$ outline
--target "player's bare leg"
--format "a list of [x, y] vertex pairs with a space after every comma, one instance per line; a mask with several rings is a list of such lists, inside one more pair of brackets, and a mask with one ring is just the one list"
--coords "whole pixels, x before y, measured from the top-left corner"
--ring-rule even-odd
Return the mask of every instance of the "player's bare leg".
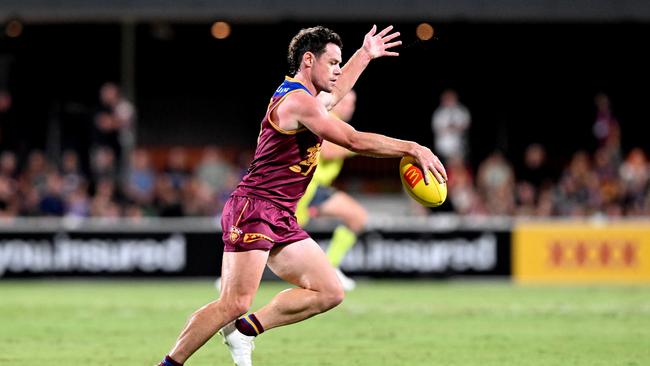
[[222, 275], [222, 291], [219, 299], [204, 306], [192, 314], [169, 355], [176, 362], [183, 363], [200, 347], [219, 331], [223, 327], [247, 312], [253, 300], [261, 279], [269, 253], [260, 249], [246, 252], [227, 252], [223, 254]]
[[310, 238], [285, 246], [274, 248], [271, 252], [268, 263], [269, 268], [282, 279], [300, 287], [285, 290], [276, 295], [271, 302], [255, 313], [265, 330], [298, 322], [328, 310], [339, 304], [344, 299], [344, 292], [340, 282], [323, 251], [314, 240]]

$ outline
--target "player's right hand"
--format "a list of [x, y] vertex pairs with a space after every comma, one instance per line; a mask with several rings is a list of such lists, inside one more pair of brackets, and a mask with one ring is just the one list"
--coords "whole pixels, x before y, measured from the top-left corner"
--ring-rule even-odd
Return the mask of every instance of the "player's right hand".
[[[432, 173], [438, 182], [442, 184], [447, 181], [447, 174], [445, 169], [442, 163], [438, 157], [427, 147], [418, 144], [417, 143], [412, 156], [417, 160], [418, 164], [422, 169], [425, 173], [428, 169]], [[429, 174], [424, 174], [425, 184], [429, 184]]]

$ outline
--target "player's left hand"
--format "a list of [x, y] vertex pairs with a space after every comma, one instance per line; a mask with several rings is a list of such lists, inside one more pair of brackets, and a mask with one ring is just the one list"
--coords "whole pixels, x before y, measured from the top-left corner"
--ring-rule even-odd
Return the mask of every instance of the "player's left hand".
[[392, 24], [376, 34], [377, 28], [374, 24], [370, 31], [364, 36], [363, 48], [372, 59], [384, 56], [398, 56], [399, 52], [389, 51], [387, 50], [400, 45], [402, 45], [402, 41], [396, 41], [390, 42], [400, 35], [400, 32], [389, 33], [393, 28]]

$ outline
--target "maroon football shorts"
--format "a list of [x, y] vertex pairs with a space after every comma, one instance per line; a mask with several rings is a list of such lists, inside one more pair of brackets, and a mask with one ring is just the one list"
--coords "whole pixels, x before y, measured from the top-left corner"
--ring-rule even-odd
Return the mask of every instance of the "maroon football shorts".
[[298, 224], [294, 215], [266, 200], [248, 196], [231, 196], [224, 206], [221, 222], [223, 232], [224, 252], [239, 252], [253, 250], [269, 250], [276, 246], [287, 245], [310, 237]]

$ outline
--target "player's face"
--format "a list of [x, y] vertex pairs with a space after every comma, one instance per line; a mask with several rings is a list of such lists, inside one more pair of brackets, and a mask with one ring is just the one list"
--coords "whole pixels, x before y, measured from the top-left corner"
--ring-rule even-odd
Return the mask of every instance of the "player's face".
[[312, 70], [312, 80], [314, 81], [316, 86], [320, 91], [331, 92], [337, 80], [341, 73], [340, 62], [341, 64], [341, 50], [336, 44], [329, 43], [326, 47], [325, 52], [316, 58]]

